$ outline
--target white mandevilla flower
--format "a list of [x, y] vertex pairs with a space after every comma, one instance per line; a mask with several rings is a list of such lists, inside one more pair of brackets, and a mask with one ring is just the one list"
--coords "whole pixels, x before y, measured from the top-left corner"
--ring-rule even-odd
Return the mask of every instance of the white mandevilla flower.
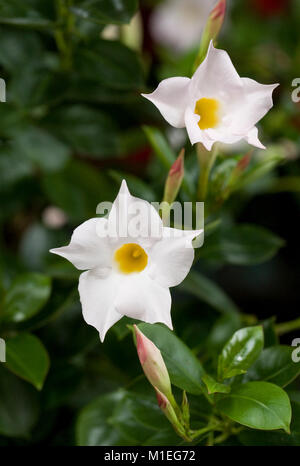
[[184, 77], [174, 77], [163, 80], [152, 94], [141, 94], [156, 106], [169, 124], [177, 128], [186, 127], [191, 143], [202, 143], [208, 151], [216, 141], [231, 144], [244, 139], [250, 144], [259, 148], [265, 148], [259, 140], [256, 123], [273, 107], [272, 92], [279, 84], [265, 85], [248, 78], [240, 78], [226, 51], [214, 48], [211, 41], [206, 58], [200, 65], [191, 79]]
[[157, 6], [150, 19], [150, 27], [153, 38], [158, 42], [170, 47], [176, 51], [182, 52], [192, 47], [198, 43], [210, 13], [218, 0], [169, 0]]
[[[171, 311], [171, 297], [169, 288], [178, 285], [187, 275], [193, 262], [194, 252], [192, 241], [203, 230], [181, 230], [164, 227], [159, 215], [153, 206], [146, 201], [131, 196], [124, 180], [107, 218], [93, 218], [85, 222], [74, 230], [70, 244], [50, 251], [67, 259], [80, 270], [87, 270], [80, 275], [79, 290], [84, 320], [98, 330], [102, 342], [108, 329], [124, 316], [142, 320], [149, 323], [162, 322], [172, 329]], [[142, 223], [142, 228], [134, 228]]]

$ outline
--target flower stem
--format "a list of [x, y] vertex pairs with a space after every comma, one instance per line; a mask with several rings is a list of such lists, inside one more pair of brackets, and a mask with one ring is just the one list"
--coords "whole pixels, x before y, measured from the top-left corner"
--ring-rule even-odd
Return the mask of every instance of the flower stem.
[[282, 323], [277, 324], [275, 328], [276, 328], [276, 332], [278, 335], [282, 335], [293, 331], [296, 330], [300, 330], [300, 318], [297, 318], [297, 319], [290, 321]]
[[218, 150], [218, 145], [215, 143], [211, 151], [207, 151], [202, 144], [198, 143], [197, 146], [197, 153], [198, 161], [200, 169], [200, 173], [198, 182], [197, 199], [199, 201], [204, 201], [207, 194], [209, 177], [210, 173], [216, 159], [217, 154]]
[[72, 50], [71, 37], [74, 23], [74, 19], [72, 13], [68, 10], [72, 4], [72, 0], [56, 0], [56, 9], [58, 20], [60, 24], [59, 28], [55, 29], [54, 35], [57, 47], [60, 53], [61, 59], [61, 65], [64, 70], [70, 70], [72, 63]]

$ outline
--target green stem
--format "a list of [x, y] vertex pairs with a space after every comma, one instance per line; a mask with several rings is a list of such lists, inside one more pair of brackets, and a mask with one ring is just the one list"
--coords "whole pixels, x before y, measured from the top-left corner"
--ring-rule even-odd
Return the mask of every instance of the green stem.
[[282, 323], [277, 324], [275, 328], [278, 335], [282, 335], [293, 331], [296, 330], [300, 330], [300, 318], [297, 318], [297, 319], [290, 321]]
[[204, 201], [206, 198], [208, 187], [209, 176], [216, 159], [218, 150], [218, 145], [215, 143], [211, 151], [207, 151], [202, 144], [198, 143], [197, 146], [197, 150], [198, 162], [200, 167], [200, 171], [198, 183], [197, 198], [198, 201]]
[[56, 11], [58, 20], [60, 27], [55, 30], [54, 35], [57, 47], [60, 53], [61, 59], [61, 65], [64, 70], [69, 70], [72, 65], [72, 45], [71, 38], [73, 30], [74, 20], [73, 16], [69, 9], [72, 4], [72, 0], [56, 0]]
[[194, 431], [191, 430], [189, 435], [192, 440], [197, 439], [195, 438], [199, 437], [208, 432], [212, 432], [217, 429], [217, 425], [215, 423], [214, 425], [210, 425], [201, 429]]

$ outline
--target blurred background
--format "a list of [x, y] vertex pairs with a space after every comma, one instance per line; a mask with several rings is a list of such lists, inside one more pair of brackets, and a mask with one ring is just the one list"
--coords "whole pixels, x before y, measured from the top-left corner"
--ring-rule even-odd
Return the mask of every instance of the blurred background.
[[[0, 103], [0, 223], [0, 336], [6, 340], [20, 338], [10, 345], [10, 370], [0, 363], [0, 445], [72, 445], [76, 443], [75, 426], [80, 409], [100, 395], [130, 384], [141, 372], [130, 333], [122, 319], [108, 334], [104, 344], [100, 344], [97, 331], [83, 322], [77, 289], [78, 271], [61, 258], [49, 254], [49, 249], [67, 244], [74, 228], [95, 214], [97, 203], [114, 199], [122, 179], [126, 179], [132, 194], [151, 201], [161, 201], [168, 170], [156, 154], [145, 126], [159, 128], [176, 154], [186, 146], [186, 170], [190, 173], [191, 184], [196, 183], [198, 170], [197, 161], [184, 130], [175, 130], [166, 124], [155, 107], [140, 96], [141, 92], [152, 91], [161, 79], [173, 76], [191, 76], [202, 30], [210, 10], [205, 2], [194, 0], [139, 1], [125, 1], [119, 11], [111, 1], [0, 0], [0, 77], [6, 81], [6, 102]], [[300, 0], [229, 0], [225, 23], [217, 45], [227, 50], [239, 74], [266, 84], [280, 83], [274, 94], [274, 107], [260, 124], [260, 138], [267, 148], [270, 166], [265, 167], [264, 176], [256, 179], [222, 205], [220, 216], [226, 228], [237, 223], [250, 223], [270, 230], [274, 236], [263, 253], [264, 246], [254, 237], [246, 261], [239, 257], [234, 247], [235, 237], [227, 237], [222, 246], [218, 231], [208, 236], [200, 253], [197, 270], [230, 297], [228, 302], [246, 314], [250, 323], [252, 314], [269, 325], [276, 316], [278, 322], [299, 318], [300, 293], [299, 288], [300, 269], [299, 226], [300, 196], [300, 104], [292, 101], [292, 81], [300, 76]], [[178, 335], [201, 356], [206, 353], [208, 333], [212, 342], [222, 343], [235, 328], [236, 322], [220, 322], [220, 310], [212, 298], [202, 297], [189, 287], [172, 290], [174, 327]], [[13, 359], [15, 346], [29, 349], [23, 334], [32, 336], [32, 353], [43, 347], [44, 362], [36, 378], [21, 371]], [[224, 148], [224, 158], [248, 152], [247, 144]], [[299, 331], [282, 336], [281, 341], [289, 345]], [[280, 153], [280, 164], [272, 159]], [[256, 158], [265, 156], [260, 150]]]

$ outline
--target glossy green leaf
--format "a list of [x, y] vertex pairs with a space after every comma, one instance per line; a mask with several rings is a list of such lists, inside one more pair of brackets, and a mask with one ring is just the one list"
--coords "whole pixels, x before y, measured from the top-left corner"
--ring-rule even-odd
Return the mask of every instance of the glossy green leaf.
[[125, 399], [125, 392], [121, 391], [117, 391], [100, 397], [88, 405], [80, 412], [76, 426], [76, 435], [77, 445], [82, 446], [101, 446], [99, 445], [107, 446], [112, 445], [116, 446], [120, 445], [124, 446], [130, 444], [129, 440], [122, 436], [119, 431], [115, 429], [114, 425], [110, 424], [109, 420], [119, 402]]
[[0, 314], [0, 318], [7, 322], [13, 322], [17, 323], [26, 320], [36, 314], [45, 304], [50, 296], [51, 288], [51, 282], [48, 276], [35, 273], [26, 273], [28, 274], [21, 275], [17, 277], [8, 290], [4, 298], [3, 309]]
[[300, 375], [300, 362], [294, 362], [292, 358], [293, 349], [295, 348], [281, 345], [282, 346], [274, 346], [264, 349], [256, 361], [245, 376], [245, 380], [261, 380], [270, 382], [278, 385], [284, 387], [293, 381], [296, 377]]
[[279, 387], [273, 384], [266, 382], [249, 382], [232, 389], [230, 393], [218, 401], [217, 406], [220, 411], [234, 421], [252, 428], [264, 430], [271, 430], [282, 429], [289, 433], [291, 418], [291, 405], [287, 394]]
[[118, 391], [102, 396], [93, 401], [82, 410], [77, 420], [76, 431], [77, 444], [81, 446], [116, 446], [120, 445], [124, 446], [145, 445], [163, 445], [176, 444], [182, 441], [176, 435], [157, 405], [154, 392], [152, 398], [136, 393], [131, 394], [123, 390]]
[[[8, 2], [4, 0], [0, 0], [0, 24], [6, 24], [12, 26], [41, 29], [48, 28], [54, 28], [56, 24], [53, 20], [54, 8], [45, 8], [40, 0], [28, 0], [25, 2], [21, 0], [11, 0]], [[47, 18], [47, 12], [51, 16]]]
[[[95, 216], [97, 206], [100, 202], [107, 201], [112, 201], [117, 193], [118, 186], [109, 179], [105, 172], [97, 171], [87, 164], [73, 160], [65, 168], [62, 172], [51, 174], [44, 176], [42, 183], [45, 193], [50, 202], [64, 210], [71, 220], [76, 223]], [[55, 186], [55, 191], [52, 187]]]
[[136, 54], [131, 50], [119, 42], [106, 40], [98, 40], [85, 47], [78, 50], [74, 58], [74, 65], [77, 70], [79, 79], [89, 79], [97, 79], [98, 86], [102, 84], [107, 87], [116, 90], [139, 90], [143, 85], [143, 74], [141, 66]]
[[23, 131], [17, 132], [14, 143], [16, 150], [25, 158], [26, 158], [45, 172], [54, 172], [63, 168], [68, 160], [70, 155], [70, 151], [69, 147], [49, 133], [36, 127], [31, 126], [25, 128]]
[[9, 71], [16, 74], [21, 67], [25, 67], [42, 59], [42, 50], [41, 41], [37, 33], [29, 31], [26, 32], [10, 28], [1, 27], [0, 34], [0, 42], [2, 43], [2, 47], [0, 51], [0, 63]]
[[83, 156], [91, 156], [97, 158], [112, 156], [116, 157], [119, 152], [119, 136], [115, 125], [110, 117], [102, 111], [98, 110], [82, 105], [64, 106], [52, 112], [47, 121], [47, 127], [49, 128], [70, 146], [74, 152]]
[[139, 328], [160, 350], [169, 372], [171, 382], [178, 387], [192, 394], [198, 395], [203, 393], [203, 386], [202, 377], [205, 372], [200, 362], [186, 345], [172, 332], [167, 327], [157, 324], [151, 324], [143, 323], [138, 325]]
[[291, 402], [292, 411], [291, 432], [290, 434], [281, 431], [275, 432], [265, 432], [262, 436], [260, 431], [245, 430], [240, 433], [238, 437], [242, 444], [248, 446], [300, 446], [300, 403]]
[[198, 272], [192, 270], [180, 286], [180, 289], [191, 294], [210, 305], [212, 307], [222, 313], [227, 314], [235, 314], [239, 312], [238, 308], [218, 285], [209, 279]]
[[1, 184], [1, 190], [6, 189], [21, 180], [29, 176], [33, 173], [34, 169], [33, 163], [29, 160], [25, 158], [10, 144], [3, 144], [0, 148], [0, 162]]
[[71, 8], [71, 11], [78, 16], [86, 20], [101, 24], [111, 23], [118, 24], [128, 23], [136, 11], [138, 4], [138, 0], [77, 0]]
[[210, 236], [205, 243], [205, 246], [201, 252], [201, 257], [207, 259], [237, 265], [252, 265], [261, 263], [271, 259], [284, 244], [283, 240], [266, 229], [255, 225], [245, 224], [243, 225], [231, 226], [230, 228], [222, 229], [215, 234]]
[[219, 358], [218, 363], [218, 375], [221, 380], [245, 373], [258, 357], [263, 348], [264, 339], [262, 326], [255, 326], [240, 329], [236, 331], [229, 341], [225, 345]]
[[230, 385], [227, 385], [217, 382], [214, 378], [207, 374], [204, 374], [202, 378], [202, 379], [206, 386], [208, 391], [208, 394], [219, 393], [229, 393], [231, 389]]
[[217, 352], [221, 351], [226, 342], [229, 340], [235, 331], [242, 327], [241, 322], [241, 318], [239, 314], [226, 314], [219, 317], [215, 322], [211, 329], [206, 341], [206, 344], [209, 348], [212, 354], [215, 355], [217, 350]]
[[22, 333], [15, 337], [6, 340], [6, 366], [17, 375], [31, 383], [39, 390], [43, 387], [43, 384], [49, 368], [49, 357], [45, 348], [41, 342], [36, 336], [26, 333]]
[[38, 400], [34, 388], [24, 382], [14, 375], [9, 372], [0, 363], [0, 434], [11, 437], [29, 437], [30, 433], [37, 421], [39, 411]]

